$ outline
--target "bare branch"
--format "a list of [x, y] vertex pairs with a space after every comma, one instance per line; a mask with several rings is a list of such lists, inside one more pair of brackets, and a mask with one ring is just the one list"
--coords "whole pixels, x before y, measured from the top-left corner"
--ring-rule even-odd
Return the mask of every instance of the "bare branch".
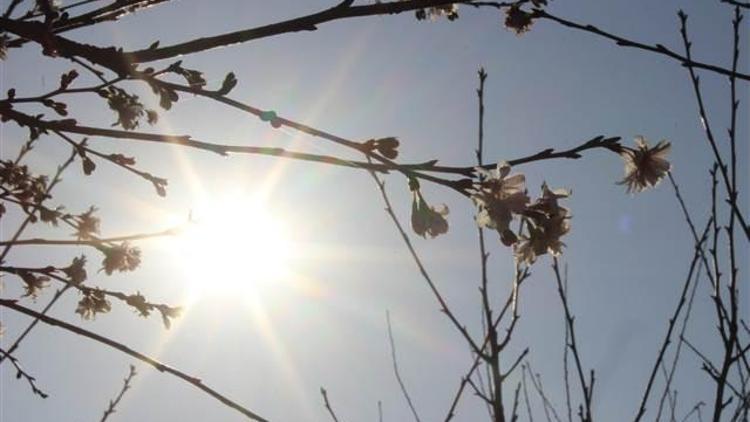
[[328, 397], [327, 392], [324, 387], [320, 387], [320, 392], [324, 401], [324, 405], [329, 414], [334, 422], [339, 422], [339, 420], [336, 415], [330, 404]]
[[399, 372], [396, 354], [395, 341], [393, 336], [389, 312], [386, 312], [386, 316], [389, 340], [392, 361], [394, 373], [402, 393], [405, 398], [414, 418], [417, 422], [421, 421], [412, 400], [404, 383]]
[[110, 400], [108, 407], [105, 411], [100, 422], [105, 422], [108, 418], [111, 415], [116, 412], [116, 407], [119, 403], [123, 397], [126, 391], [131, 388], [130, 383], [137, 373], [134, 365], [129, 365], [129, 373], [123, 381], [123, 385], [120, 391], [114, 400]]
[[231, 400], [220, 393], [204, 384], [202, 380], [187, 374], [177, 369], [162, 363], [153, 358], [138, 352], [123, 344], [92, 332], [57, 319], [47, 316], [18, 304], [15, 300], [0, 299], [0, 306], [8, 308], [35, 318], [45, 323], [96, 341], [135, 358], [153, 367], [159, 371], [167, 373], [176, 377], [194, 386], [219, 401], [226, 406], [235, 410], [246, 416], [249, 419], [261, 422], [266, 422], [267, 420], [248, 409]]
[[15, 368], [17, 372], [16, 376], [17, 380], [22, 378], [26, 380], [32, 390], [33, 394], [37, 395], [42, 398], [47, 398], [49, 395], [36, 386], [36, 378], [32, 376], [24, 370], [16, 358], [8, 352], [0, 348], [0, 354], [4, 359], [7, 358], [12, 364]]

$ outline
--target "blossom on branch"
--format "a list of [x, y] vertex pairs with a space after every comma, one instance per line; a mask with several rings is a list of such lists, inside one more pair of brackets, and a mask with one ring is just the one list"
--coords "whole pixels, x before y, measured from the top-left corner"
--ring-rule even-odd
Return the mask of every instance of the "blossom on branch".
[[565, 244], [559, 239], [570, 231], [569, 226], [570, 213], [568, 209], [559, 205], [558, 200], [570, 196], [570, 191], [564, 189], [552, 190], [544, 183], [542, 187], [542, 195], [532, 204], [527, 207], [523, 214], [526, 225], [527, 234], [521, 235], [520, 240], [514, 247], [514, 254], [516, 259], [529, 265], [534, 263], [537, 257], [549, 253], [554, 256], [562, 255], [562, 249]]
[[66, 275], [71, 283], [75, 285], [79, 285], [84, 282], [87, 278], [87, 273], [85, 268], [86, 262], [86, 256], [82, 255], [82, 256], [74, 258], [71, 264], [67, 267], [61, 269]]
[[413, 198], [411, 219], [412, 227], [416, 234], [425, 238], [429, 237], [433, 238], [445, 233], [448, 231], [448, 223], [445, 217], [449, 212], [447, 206], [443, 205], [440, 208], [431, 206], [425, 201], [418, 187], [416, 189], [412, 189], [413, 193]]
[[524, 11], [517, 5], [513, 5], [506, 10], [506, 14], [504, 24], [506, 28], [516, 33], [516, 35], [521, 35], [529, 31], [533, 23], [532, 14]]
[[88, 211], [77, 216], [76, 215], [77, 225], [76, 237], [80, 240], [84, 240], [93, 238], [93, 236], [99, 233], [101, 220], [93, 214], [98, 210], [94, 207], [90, 207]]
[[111, 275], [115, 271], [123, 272], [135, 270], [139, 265], [141, 260], [140, 256], [142, 252], [136, 247], [130, 247], [129, 242], [123, 242], [122, 244], [111, 247], [104, 246], [99, 249], [104, 253], [105, 257], [102, 264], [103, 265], [103, 269], [107, 275]]
[[627, 193], [638, 193], [651, 187], [655, 187], [661, 180], [671, 170], [671, 165], [665, 158], [669, 151], [671, 146], [670, 142], [662, 140], [655, 146], [652, 149], [645, 138], [641, 136], [636, 136], [635, 140], [636, 148], [622, 147], [620, 154], [625, 163], [625, 177], [617, 184], [626, 185]]
[[104, 292], [98, 289], [88, 289], [83, 292], [84, 297], [79, 302], [75, 312], [81, 315], [82, 318], [88, 320], [94, 318], [99, 313], [108, 313], [111, 309], [111, 303], [107, 300]]
[[[439, 18], [444, 17], [452, 21], [458, 19], [458, 4], [452, 3], [443, 5], [435, 6], [424, 9], [416, 9], [415, 14], [417, 20], [422, 20], [429, 19], [433, 21]], [[400, 0], [403, 1], [411, 1], [409, 0]]]
[[489, 172], [481, 168], [476, 169], [480, 176], [485, 178], [475, 185], [472, 198], [478, 209], [476, 219], [478, 226], [495, 229], [499, 234], [503, 243], [508, 247], [517, 241], [517, 237], [510, 229], [510, 224], [513, 218], [513, 214], [519, 214], [523, 211], [530, 200], [526, 192], [525, 183], [525, 177], [522, 173], [509, 176], [511, 168], [507, 163], [499, 163], [495, 169]]

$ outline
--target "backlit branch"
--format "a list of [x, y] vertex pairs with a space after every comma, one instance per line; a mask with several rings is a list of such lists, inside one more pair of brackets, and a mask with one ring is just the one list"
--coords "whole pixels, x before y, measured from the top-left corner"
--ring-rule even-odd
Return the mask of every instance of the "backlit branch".
[[16, 311], [35, 318], [47, 324], [87, 338], [110, 347], [137, 359], [153, 367], [159, 371], [170, 374], [194, 386], [219, 401], [223, 404], [239, 412], [251, 420], [262, 422], [266, 422], [267, 420], [250, 410], [231, 400], [217, 391], [204, 384], [202, 380], [177, 369], [160, 362], [151, 357], [136, 351], [125, 345], [103, 336], [54, 318], [47, 316], [18, 304], [15, 300], [0, 299], [0, 306]]

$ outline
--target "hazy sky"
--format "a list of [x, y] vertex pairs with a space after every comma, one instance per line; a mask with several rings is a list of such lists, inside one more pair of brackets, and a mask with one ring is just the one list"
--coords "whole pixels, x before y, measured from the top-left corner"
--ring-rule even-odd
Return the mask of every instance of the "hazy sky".
[[[318, 389], [324, 385], [341, 421], [377, 420], [378, 400], [388, 422], [412, 418], [392, 372], [385, 313], [391, 313], [401, 372], [423, 420], [442, 420], [471, 358], [467, 346], [439, 309], [386, 213], [373, 181], [362, 171], [255, 156], [220, 157], [196, 150], [106, 139], [90, 139], [94, 148], [137, 156], [139, 168], [169, 179], [168, 197], [158, 198], [149, 184], [102, 162], [93, 176], [85, 177], [77, 164], [67, 171], [52, 201], [78, 213], [95, 204], [100, 210], [103, 235], [161, 230], [218, 197], [260, 196], [268, 214], [274, 214], [297, 247], [288, 270], [295, 275], [248, 298], [233, 293], [194, 300], [172, 329], [166, 332], [157, 315], [145, 320], [117, 302], [110, 313], [85, 322], [74, 311], [79, 298], [72, 292], [58, 303], [50, 315], [103, 334], [194, 375], [241, 404], [273, 421], [327, 420]], [[505, 29], [497, 11], [462, 7], [458, 21], [416, 21], [411, 13], [327, 23], [314, 32], [295, 33], [182, 58], [185, 67], [204, 71], [211, 87], [218, 87], [226, 73], [233, 70], [240, 82], [231, 97], [352, 140], [396, 136], [401, 140], [400, 159], [410, 163], [435, 159], [451, 165], [473, 165], [477, 134], [476, 71], [482, 65], [487, 71], [485, 157], [489, 163], [516, 158], [550, 147], [567, 149], [598, 135], [621, 136], [628, 146], [636, 135], [672, 141], [673, 172], [700, 227], [708, 209], [710, 151], [702, 133], [687, 71], [675, 62], [542, 21], [521, 37]], [[520, 166], [533, 198], [542, 182], [574, 192], [566, 204], [574, 215], [562, 261], [568, 264], [572, 306], [584, 364], [596, 370], [595, 414], [603, 421], [632, 419], [693, 253], [693, 243], [668, 182], [634, 197], [615, 184], [623, 175], [623, 161], [608, 151], [591, 151], [581, 158]], [[34, 397], [7, 362], [0, 369], [0, 419], [4, 421], [97, 421], [133, 361], [127, 355], [53, 327], [38, 326], [15, 354], [51, 396], [44, 401]], [[102, 46], [118, 45], [130, 50], [259, 25], [316, 11], [335, 3], [319, 1], [180, 1], [68, 35], [73, 39]], [[682, 52], [676, 10], [687, 11], [696, 58], [728, 67], [731, 57], [731, 8], [716, 1], [553, 1], [547, 9], [552, 13], [648, 43], [661, 43]], [[449, 206], [450, 233], [430, 241], [413, 236], [415, 246], [451, 306], [473, 334], [480, 335], [478, 247], [472, 203], [452, 191], [422, 183], [427, 201]], [[13, 265], [67, 265], [76, 254], [88, 253], [90, 282], [114, 290], [143, 293], [152, 301], [178, 305], [187, 302], [197, 274], [175, 240], [141, 242], [144, 258], [138, 272], [112, 276], [96, 273], [101, 258], [93, 249], [16, 247], [7, 259]], [[529, 346], [529, 359], [559, 412], [565, 408], [562, 381], [563, 319], [548, 255], [536, 262], [521, 295], [521, 318], [503, 365]], [[219, 143], [279, 146], [349, 157], [340, 147], [286, 130], [277, 130], [251, 116], [196, 97], [186, 96], [162, 116], [158, 129]], [[139, 374], [111, 420], [244, 420], [240, 415], [180, 380], [135, 361]], [[2, 65], [2, 91], [15, 87], [20, 97], [51, 91], [69, 64], [43, 57], [36, 46], [11, 51]], [[682, 415], [701, 399], [712, 398], [713, 386], [687, 351], [675, 381]], [[715, 320], [705, 284], [700, 286], [688, 335], [712, 357], [716, 352]], [[718, 139], [725, 146], [729, 104], [727, 78], [702, 73], [704, 92]], [[492, 231], [488, 235], [493, 299], [503, 301], [510, 287], [513, 257]], [[105, 126], [116, 119], [97, 96], [69, 101], [80, 124]], [[58, 139], [44, 138], [28, 163], [38, 172], [51, 172], [69, 151]], [[385, 179], [397, 214], [407, 225], [412, 201], [405, 179], [394, 174]], [[13, 124], [2, 124], [2, 158], [14, 157], [26, 134]], [[0, 342], [5, 349], [30, 319], [2, 308], [0, 316], [7, 331]], [[466, 393], [455, 420], [472, 422], [486, 417], [486, 407]], [[35, 227], [24, 236], [68, 237], [69, 231]], [[20, 296], [19, 280], [5, 276], [2, 298]], [[200, 275], [202, 285], [223, 287], [226, 273]], [[739, 128], [739, 157], [748, 157], [746, 117]], [[3, 218], [2, 239], [10, 237], [18, 215]], [[747, 116], [748, 84], [740, 82], [741, 116]], [[53, 296], [50, 288], [36, 300], [22, 303], [39, 309]], [[740, 255], [741, 270], [748, 270], [746, 245]], [[154, 102], [149, 89], [133, 85], [144, 98]], [[741, 183], [748, 184], [747, 162], [743, 162]], [[746, 47], [740, 66], [750, 71]], [[749, 211], [748, 195], [742, 192], [742, 207]], [[537, 418], [542, 418], [541, 406], [534, 395]]]

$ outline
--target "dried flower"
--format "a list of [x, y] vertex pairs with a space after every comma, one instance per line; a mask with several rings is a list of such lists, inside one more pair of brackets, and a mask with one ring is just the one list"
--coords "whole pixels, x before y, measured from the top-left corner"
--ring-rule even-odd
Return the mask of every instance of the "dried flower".
[[[34, 176], [25, 165], [19, 165], [10, 160], [0, 161], [0, 184], [22, 204], [22, 206], [27, 213], [31, 214], [34, 211], [28, 206], [38, 204], [50, 197], [47, 193], [47, 182], [48, 180], [46, 176]], [[37, 221], [34, 217], [32, 222]]]
[[146, 115], [146, 111], [138, 96], [128, 93], [124, 90], [117, 87], [111, 86], [97, 91], [100, 96], [107, 99], [109, 107], [118, 114], [118, 120], [112, 126], [120, 125], [127, 130], [134, 130], [139, 126], [141, 118]]
[[104, 253], [105, 257], [102, 264], [103, 265], [103, 269], [107, 275], [111, 275], [115, 271], [123, 272], [135, 270], [140, 263], [140, 250], [136, 247], [130, 247], [128, 242], [123, 242], [122, 244], [111, 247], [101, 247], [100, 250]]
[[157, 305], [156, 307], [161, 314], [163, 323], [168, 330], [171, 326], [171, 319], [179, 317], [183, 309], [179, 307], [172, 307], [165, 305]]
[[387, 158], [392, 160], [397, 158], [398, 154], [398, 148], [400, 143], [397, 138], [393, 137], [385, 137], [387, 138], [372, 139], [368, 140], [363, 143], [364, 147], [371, 151], [376, 150], [382, 155]]
[[136, 309], [141, 317], [149, 317], [150, 313], [153, 308], [153, 305], [149, 304], [144, 296], [139, 292], [135, 294], [126, 297], [126, 303]]
[[514, 254], [517, 261], [533, 264], [538, 256], [549, 253], [556, 257], [562, 254], [563, 242], [559, 239], [570, 231], [570, 216], [569, 209], [559, 206], [558, 200], [569, 196], [570, 192], [564, 189], [550, 190], [545, 182], [542, 186], [542, 195], [532, 204], [527, 207], [524, 213], [527, 231], [527, 235], [521, 235], [520, 240], [514, 247]]
[[72, 263], [67, 267], [61, 269], [66, 275], [71, 283], [75, 285], [79, 285], [84, 282], [87, 278], [87, 273], [85, 267], [86, 262], [86, 258], [83, 254], [82, 256], [74, 258]]
[[514, 31], [517, 35], [521, 35], [526, 32], [529, 31], [533, 23], [532, 15], [520, 9], [519, 5], [513, 5], [506, 10], [506, 15], [504, 24], [507, 29]]
[[81, 315], [81, 317], [88, 320], [94, 318], [99, 313], [108, 313], [111, 309], [110, 303], [106, 298], [104, 292], [98, 289], [88, 289], [83, 292], [84, 297], [79, 301], [78, 306], [75, 312]]
[[90, 207], [89, 210], [75, 217], [78, 221], [76, 236], [79, 239], [91, 239], [94, 235], [99, 233], [100, 223], [100, 219], [93, 214], [98, 210], [94, 207]]
[[[430, 7], [426, 9], [418, 9], [415, 11], [415, 15], [418, 20], [424, 20], [428, 18], [433, 21], [441, 17], [445, 17], [452, 21], [458, 18], [458, 5], [454, 3]], [[400, 0], [403, 1], [410, 1], [408, 0]]]
[[625, 163], [625, 177], [617, 183], [626, 185], [627, 193], [637, 193], [651, 187], [655, 187], [667, 173], [671, 170], [671, 165], [665, 158], [670, 149], [671, 145], [668, 141], [662, 140], [655, 146], [651, 149], [645, 138], [641, 136], [636, 136], [635, 140], [636, 148], [622, 147], [620, 154]]
[[445, 217], [449, 212], [447, 206], [443, 205], [438, 208], [428, 205], [424, 199], [419, 189], [414, 189], [413, 194], [412, 213], [411, 217], [412, 227], [416, 234], [425, 238], [429, 237], [433, 238], [445, 233], [448, 231], [448, 223]]
[[530, 200], [526, 193], [525, 184], [525, 175], [517, 174], [508, 177], [511, 167], [506, 163], [499, 163], [496, 168], [491, 172], [481, 169], [477, 169], [478, 173], [486, 178], [475, 185], [474, 191], [472, 198], [478, 209], [476, 219], [478, 226], [495, 229], [499, 234], [503, 243], [508, 246], [516, 242], [517, 237], [510, 229], [510, 224], [513, 218], [513, 214], [519, 214], [523, 211]]
[[24, 281], [25, 285], [26, 293], [22, 296], [36, 298], [41, 290], [48, 286], [49, 277], [36, 275], [29, 271], [21, 270], [16, 273]]
[[62, 210], [65, 208], [61, 206], [56, 207], [54, 210], [43, 206], [39, 206], [39, 217], [42, 222], [48, 223], [54, 226], [58, 226], [58, 217], [62, 215]]

